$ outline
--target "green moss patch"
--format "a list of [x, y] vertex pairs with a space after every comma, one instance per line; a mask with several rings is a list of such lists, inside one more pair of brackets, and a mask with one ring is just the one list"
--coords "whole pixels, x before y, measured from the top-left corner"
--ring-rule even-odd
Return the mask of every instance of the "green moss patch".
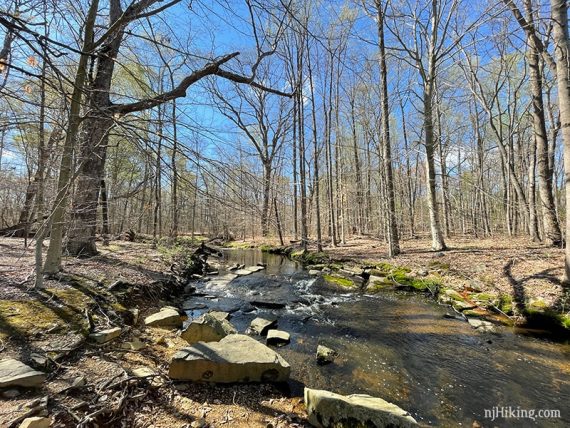
[[291, 258], [300, 262], [305, 266], [310, 265], [326, 264], [330, 261], [330, 257], [326, 253], [322, 252], [315, 252], [300, 250], [291, 252], [290, 256]]
[[350, 279], [337, 275], [322, 275], [323, 278], [327, 283], [332, 284], [346, 288], [352, 288], [356, 285], [354, 281]]
[[86, 335], [88, 326], [83, 314], [84, 310], [91, 300], [80, 296], [81, 293], [70, 290], [58, 290], [53, 293], [54, 298], [47, 297], [46, 300], [30, 300], [26, 301], [10, 300], [0, 300], [0, 337], [18, 336], [23, 337], [47, 330], [62, 328], [74, 330]]

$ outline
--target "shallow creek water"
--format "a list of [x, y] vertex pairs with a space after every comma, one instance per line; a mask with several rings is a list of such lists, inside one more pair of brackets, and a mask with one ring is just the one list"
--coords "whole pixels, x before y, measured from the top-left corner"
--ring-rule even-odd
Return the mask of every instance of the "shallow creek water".
[[[190, 320], [211, 308], [232, 312], [231, 321], [241, 333], [256, 316], [265, 315], [277, 318], [279, 329], [291, 332], [291, 343], [278, 350], [292, 366], [290, 386], [294, 394], [302, 394], [302, 386], [325, 389], [343, 394], [362, 393], [380, 397], [409, 411], [418, 422], [426, 425], [471, 427], [476, 420], [484, 427], [570, 426], [570, 345], [528, 336], [510, 328], [498, 327], [498, 334], [479, 333], [462, 320], [443, 318], [448, 309], [418, 294], [389, 292], [372, 295], [352, 293], [342, 294], [325, 286], [320, 279], [310, 276], [299, 264], [281, 256], [262, 253], [256, 250], [228, 250], [223, 253], [226, 264], [239, 263], [247, 266], [266, 263], [266, 270], [237, 278], [224, 287], [216, 286], [215, 281], [197, 284], [197, 292], [204, 295], [187, 301]], [[561, 413], [561, 419], [487, 419], [484, 410], [495, 406], [525, 409], [558, 409]], [[315, 354], [317, 344], [324, 344], [338, 351], [340, 355], [333, 364], [322, 366], [316, 365]], [[258, 301], [286, 305], [281, 309], [261, 309]]]

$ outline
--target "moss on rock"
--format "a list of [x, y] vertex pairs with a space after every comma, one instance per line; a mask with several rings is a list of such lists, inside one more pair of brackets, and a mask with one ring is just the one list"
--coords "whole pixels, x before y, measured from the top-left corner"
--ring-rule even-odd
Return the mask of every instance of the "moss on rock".
[[346, 288], [352, 288], [356, 285], [354, 281], [350, 279], [337, 275], [330, 275], [326, 274], [321, 277], [327, 282], [327, 283], [337, 285]]

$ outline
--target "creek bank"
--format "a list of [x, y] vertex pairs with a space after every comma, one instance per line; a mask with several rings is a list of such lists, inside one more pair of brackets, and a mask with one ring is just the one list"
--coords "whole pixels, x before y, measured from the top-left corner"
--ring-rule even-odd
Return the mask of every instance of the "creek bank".
[[[321, 277], [329, 286], [344, 291], [350, 291], [371, 294], [394, 290], [398, 290], [421, 293], [434, 299], [440, 304], [449, 306], [465, 321], [471, 318], [478, 318], [493, 324], [539, 329], [564, 337], [570, 337], [570, 314], [554, 310], [541, 299], [528, 300], [518, 311], [511, 294], [483, 291], [484, 286], [478, 279], [471, 280], [459, 290], [453, 288], [453, 284], [447, 284], [440, 273], [451, 268], [445, 262], [437, 260], [430, 261], [427, 267], [414, 270], [385, 262], [369, 261], [362, 262], [349, 258], [332, 258], [325, 252], [305, 251], [294, 245], [279, 247], [260, 245], [259, 249], [264, 252], [283, 255], [301, 263], [311, 276]], [[490, 329], [475, 328], [479, 331], [490, 331]]]

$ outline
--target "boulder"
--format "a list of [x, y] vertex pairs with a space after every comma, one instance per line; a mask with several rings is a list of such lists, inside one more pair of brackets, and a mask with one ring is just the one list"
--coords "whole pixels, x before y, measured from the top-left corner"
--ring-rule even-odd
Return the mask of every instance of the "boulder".
[[229, 320], [231, 316], [230, 313], [223, 311], [217, 311], [213, 310], [215, 311], [210, 311], [209, 314], [219, 320]]
[[312, 276], [317, 276], [321, 274], [321, 271], [320, 270], [312, 269], [308, 271], [308, 274]]
[[120, 336], [123, 330], [119, 327], [108, 329], [96, 332], [89, 335], [89, 338], [93, 341], [99, 344], [104, 344]]
[[248, 331], [250, 334], [261, 335], [266, 335], [269, 329], [277, 327], [277, 320], [273, 319], [269, 319], [258, 317], [251, 321]]
[[21, 362], [15, 359], [5, 359], [0, 361], [0, 388], [4, 388], [12, 386], [27, 387], [31, 388], [36, 387], [40, 387], [46, 378], [45, 374], [35, 370]]
[[253, 273], [253, 271], [246, 269], [239, 269], [233, 272], [239, 276], [244, 276], [249, 275]]
[[46, 417], [43, 417], [37, 416], [35, 417], [31, 417], [24, 419], [20, 425], [19, 424], [19, 428], [49, 428], [51, 424], [51, 419]]
[[171, 328], [179, 328], [182, 326], [183, 322], [178, 311], [173, 308], [167, 307], [162, 309], [158, 312], [145, 318], [145, 325], [154, 327]]
[[313, 426], [320, 428], [333, 427], [337, 428], [362, 427], [376, 427], [406, 428], [419, 426], [414, 418], [406, 411], [397, 406], [382, 399], [362, 394], [344, 396], [327, 391], [304, 388], [304, 399], [307, 410], [308, 420]]
[[232, 334], [217, 342], [208, 343], [200, 342], [190, 347], [184, 348], [174, 355], [170, 366], [169, 375], [173, 380], [204, 381], [219, 383], [252, 382], [282, 382], [288, 380], [290, 373], [290, 365], [277, 353], [270, 348], [245, 335], [237, 334]]
[[261, 265], [257, 265], [255, 266], [251, 266], [245, 267], [245, 271], [246, 270], [253, 272], [257, 272], [262, 270], [266, 268], [265, 267]]
[[270, 329], [267, 333], [266, 343], [269, 345], [282, 346], [288, 344], [290, 341], [290, 334], [284, 331], [275, 329]]
[[202, 341], [203, 342], [215, 342], [220, 340], [230, 334], [235, 334], [238, 332], [231, 323], [225, 319], [220, 319], [212, 314], [210, 313], [206, 313], [196, 320], [193, 321], [182, 331], [181, 336], [186, 341], [191, 344]]
[[331, 363], [335, 360], [334, 359], [338, 354], [336, 351], [323, 345], [318, 345], [317, 348], [316, 355], [317, 363], [322, 365], [326, 364]]

